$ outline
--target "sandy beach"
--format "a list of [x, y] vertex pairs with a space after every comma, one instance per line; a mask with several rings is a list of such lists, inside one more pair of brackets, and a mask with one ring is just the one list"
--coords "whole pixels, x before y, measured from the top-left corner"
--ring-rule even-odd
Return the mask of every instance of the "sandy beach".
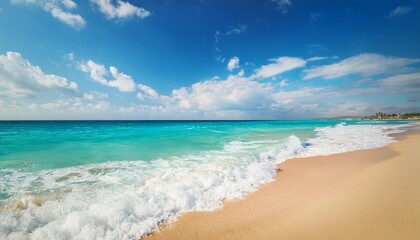
[[182, 215], [179, 220], [144, 238], [149, 239], [420, 239], [420, 149], [420, 134], [417, 129], [397, 137], [400, 141], [380, 149], [366, 150], [328, 156], [294, 159], [278, 165], [278, 173], [274, 181], [263, 186], [257, 191], [248, 195], [245, 199], [225, 203], [223, 210], [212, 212], [195, 212]]

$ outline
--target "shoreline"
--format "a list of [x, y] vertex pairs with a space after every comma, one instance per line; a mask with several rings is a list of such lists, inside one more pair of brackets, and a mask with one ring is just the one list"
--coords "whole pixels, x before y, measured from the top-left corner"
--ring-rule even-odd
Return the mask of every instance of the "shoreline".
[[356, 151], [325, 156], [292, 159], [278, 165], [279, 170], [275, 177], [275, 181], [263, 185], [255, 192], [249, 194], [243, 199], [226, 202], [222, 210], [207, 212], [191, 212], [183, 214], [177, 221], [163, 226], [161, 230], [141, 239], [332, 239], [336, 238], [345, 239], [393, 239], [397, 238], [412, 239], [420, 235], [420, 230], [416, 228], [420, 223], [420, 166], [415, 160], [420, 157], [415, 148], [420, 142], [420, 134], [417, 126], [413, 129], [395, 136], [399, 141], [382, 148]]

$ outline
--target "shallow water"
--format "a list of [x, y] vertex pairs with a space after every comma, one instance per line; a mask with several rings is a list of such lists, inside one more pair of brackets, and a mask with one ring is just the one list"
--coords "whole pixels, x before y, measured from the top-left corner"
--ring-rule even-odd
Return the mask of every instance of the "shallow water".
[[410, 125], [405, 122], [322, 121], [313, 121], [51, 121], [29, 122], [0, 122], [0, 237], [11, 239], [43, 239], [47, 236], [54, 239], [135, 239], [155, 229], [161, 221], [175, 219], [180, 212], [198, 210], [214, 210], [222, 207], [221, 200], [242, 197], [264, 183], [271, 181], [275, 173], [275, 164], [293, 157], [323, 155], [384, 146], [395, 141], [389, 134], [401, 131]]

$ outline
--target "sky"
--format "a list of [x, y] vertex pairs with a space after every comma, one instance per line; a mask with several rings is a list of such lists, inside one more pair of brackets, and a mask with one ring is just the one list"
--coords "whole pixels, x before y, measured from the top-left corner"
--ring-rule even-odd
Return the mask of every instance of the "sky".
[[215, 119], [309, 119], [342, 116], [358, 116], [371, 115], [379, 111], [391, 113], [420, 112], [420, 1], [388, 0], [357, 1], [269, 0], [166, 0], [1, 0], [0, 5], [0, 119], [6, 120], [17, 119], [39, 120], [46, 119], [136, 119], [140, 120], [169, 119], [192, 119], [196, 120]]

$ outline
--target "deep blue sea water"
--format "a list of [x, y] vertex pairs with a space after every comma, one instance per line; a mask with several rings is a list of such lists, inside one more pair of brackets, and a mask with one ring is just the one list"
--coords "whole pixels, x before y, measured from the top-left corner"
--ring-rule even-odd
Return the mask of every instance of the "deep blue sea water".
[[261, 184], [271, 181], [275, 173], [275, 164], [296, 157], [325, 155], [362, 149], [382, 147], [394, 141], [390, 134], [402, 131], [410, 125], [403, 121], [365, 121], [318, 120], [314, 121], [0, 121], [0, 238], [43, 239], [47, 236], [56, 239], [81, 238], [90, 239], [135, 239], [155, 229], [161, 221], [175, 219], [181, 212], [199, 210], [214, 210], [222, 207], [221, 200], [241, 197], [254, 190]]

